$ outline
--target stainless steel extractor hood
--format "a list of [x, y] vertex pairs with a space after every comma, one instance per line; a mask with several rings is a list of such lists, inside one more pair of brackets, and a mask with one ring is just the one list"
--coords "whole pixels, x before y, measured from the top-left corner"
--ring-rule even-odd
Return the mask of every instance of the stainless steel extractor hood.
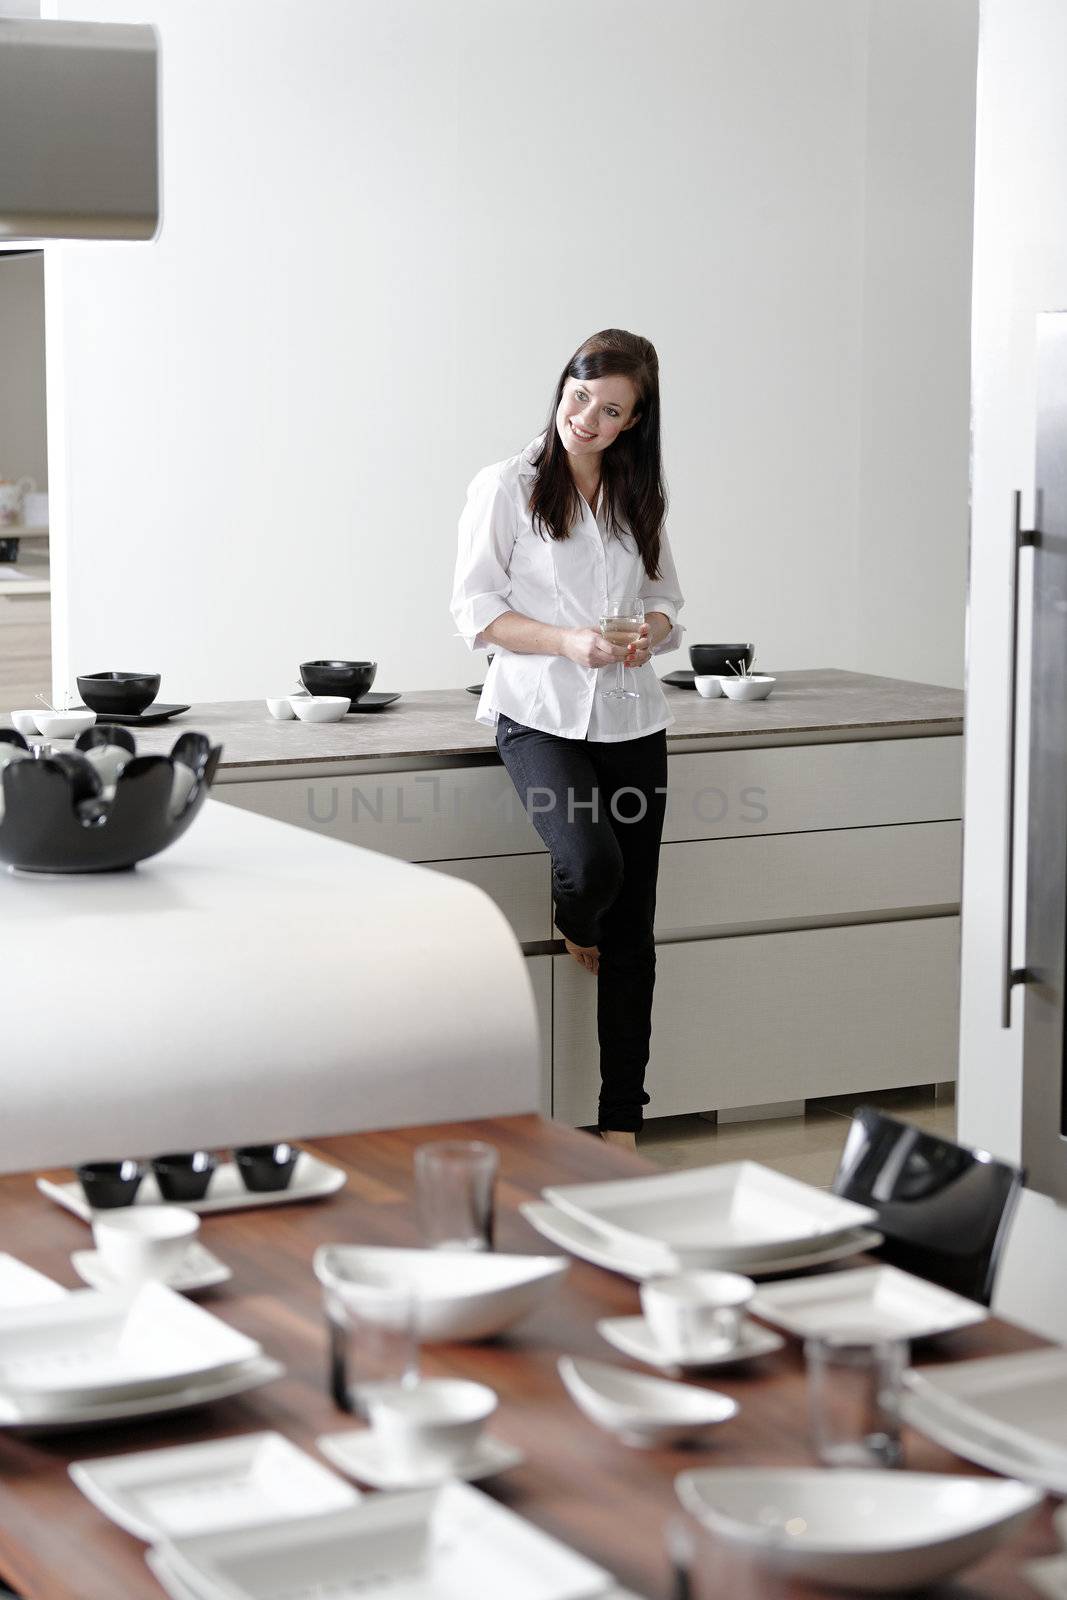
[[6, 241], [152, 239], [159, 228], [158, 36], [153, 26], [32, 20], [0, 20], [0, 245]]

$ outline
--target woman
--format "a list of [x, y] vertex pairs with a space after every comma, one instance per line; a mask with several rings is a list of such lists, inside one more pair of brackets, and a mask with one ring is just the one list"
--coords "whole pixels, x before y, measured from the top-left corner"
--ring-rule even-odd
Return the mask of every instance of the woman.
[[[471, 483], [460, 529], [452, 613], [470, 647], [494, 649], [476, 718], [495, 727], [499, 753], [551, 858], [555, 921], [570, 955], [597, 979], [601, 1082], [598, 1130], [607, 1141], [633, 1148], [642, 1122], [655, 970], [653, 919], [667, 777], [665, 730], [673, 720], [649, 657], [678, 646], [682, 631], [675, 622], [682, 600], [664, 525], [666, 499], [661, 470], [658, 358], [651, 342], [614, 328], [585, 340], [559, 378], [546, 432], [519, 455], [483, 470]], [[646, 619], [625, 646], [607, 642], [597, 627], [608, 601], [625, 597], [640, 598]], [[627, 665], [634, 699], [608, 697], [620, 660]]]

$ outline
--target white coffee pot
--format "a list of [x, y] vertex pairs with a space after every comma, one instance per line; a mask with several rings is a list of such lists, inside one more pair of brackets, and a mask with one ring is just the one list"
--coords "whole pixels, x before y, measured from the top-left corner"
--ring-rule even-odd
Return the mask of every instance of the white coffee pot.
[[36, 483], [33, 478], [26, 476], [13, 481], [0, 476], [0, 526], [18, 526], [22, 520], [23, 496], [36, 491]]

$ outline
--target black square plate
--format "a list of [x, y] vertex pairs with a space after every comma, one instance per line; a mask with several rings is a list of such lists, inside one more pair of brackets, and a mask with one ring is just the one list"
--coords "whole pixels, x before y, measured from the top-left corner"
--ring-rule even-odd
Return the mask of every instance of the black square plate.
[[695, 690], [695, 672], [691, 670], [679, 670], [666, 675], [660, 681], [665, 684], [680, 688]]
[[189, 704], [177, 704], [173, 705], [155, 702], [143, 712], [138, 714], [96, 713], [97, 724], [113, 724], [133, 726], [150, 726], [162, 723], [190, 709]]
[[351, 703], [348, 715], [361, 712], [376, 712], [381, 711], [401, 698], [400, 693], [367, 693]]

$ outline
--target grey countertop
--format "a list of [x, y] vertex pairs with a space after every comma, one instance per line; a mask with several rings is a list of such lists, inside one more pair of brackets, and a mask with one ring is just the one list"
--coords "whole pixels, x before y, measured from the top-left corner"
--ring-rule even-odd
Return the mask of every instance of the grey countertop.
[[[190, 728], [204, 731], [223, 744], [222, 768], [276, 767], [292, 764], [371, 760], [495, 755], [493, 731], [475, 721], [477, 698], [461, 690], [406, 692], [394, 705], [380, 712], [351, 714], [341, 722], [323, 725], [272, 721], [263, 701], [200, 703], [172, 722], [137, 733], [139, 751], [168, 751], [180, 731]], [[960, 734], [965, 703], [960, 690], [827, 668], [779, 673], [773, 694], [766, 701], [738, 703], [726, 699], [704, 700], [693, 691], [664, 685], [675, 723], [667, 732], [671, 750], [684, 750], [688, 740], [703, 747], [720, 739], [726, 745], [741, 739], [808, 742], [829, 736], [888, 737], [910, 734]]]

